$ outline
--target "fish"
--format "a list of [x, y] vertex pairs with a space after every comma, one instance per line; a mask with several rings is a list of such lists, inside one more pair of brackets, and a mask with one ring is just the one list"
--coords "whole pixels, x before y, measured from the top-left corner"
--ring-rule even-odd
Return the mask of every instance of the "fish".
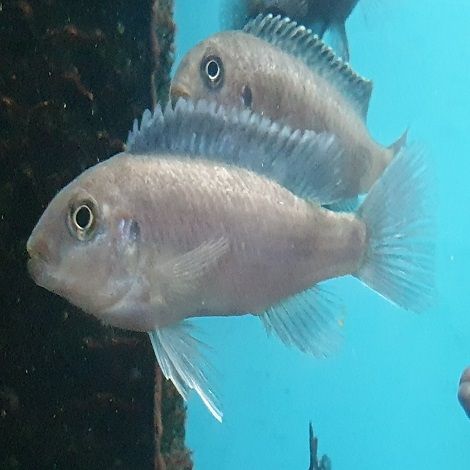
[[458, 399], [460, 404], [462, 408], [470, 419], [470, 365], [463, 370], [459, 383], [458, 392]]
[[225, 0], [222, 9], [222, 23], [225, 28], [234, 29], [241, 29], [248, 20], [253, 18], [260, 14], [271, 14], [289, 17], [293, 20], [308, 27], [322, 39], [326, 32], [330, 31], [338, 55], [346, 61], [350, 59], [348, 41], [345, 24], [348, 18], [358, 3], [358, 0]]
[[285, 18], [260, 15], [248, 24], [243, 31], [228, 31], [215, 34], [198, 44], [185, 55], [176, 71], [170, 87], [170, 93], [173, 100], [183, 97], [195, 100], [202, 99], [213, 100], [227, 107], [237, 107], [248, 109], [295, 129], [309, 129], [319, 132], [329, 132], [337, 136], [350, 157], [344, 160], [347, 170], [343, 181], [345, 199], [352, 200], [368, 191], [406, 142], [406, 132], [393, 144], [387, 148], [374, 141], [368, 131], [365, 121], [373, 84], [360, 76], [333, 54], [331, 49], [308, 30]]
[[214, 417], [221, 422], [222, 410], [212, 382], [212, 368], [207, 357], [207, 346], [196, 338], [194, 317], [255, 315], [260, 318], [268, 332], [276, 334], [282, 342], [317, 357], [326, 356], [336, 349], [340, 335], [335, 315], [339, 308], [320, 284], [329, 279], [351, 274], [392, 302], [408, 310], [420, 311], [430, 306], [434, 296], [432, 258], [433, 235], [430, 231], [432, 215], [426, 202], [427, 164], [421, 153], [404, 153], [396, 157], [380, 180], [374, 185], [356, 214], [331, 212], [320, 204], [336, 199], [335, 191], [341, 191], [341, 171], [320, 171], [318, 180], [312, 172], [301, 171], [304, 166], [339, 166], [344, 154], [332, 134], [293, 130], [248, 111], [228, 110], [206, 101], [192, 102], [181, 99], [174, 105], [145, 112], [129, 133], [125, 151], [87, 169], [64, 188], [49, 203], [27, 241], [28, 270], [35, 283], [65, 299], [110, 326], [148, 333], [158, 362], [164, 374], [186, 400], [190, 390], [195, 390]]

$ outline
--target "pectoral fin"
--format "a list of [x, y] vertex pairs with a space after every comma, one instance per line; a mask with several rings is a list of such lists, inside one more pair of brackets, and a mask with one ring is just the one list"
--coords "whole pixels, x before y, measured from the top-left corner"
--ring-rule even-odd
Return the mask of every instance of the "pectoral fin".
[[161, 288], [161, 295], [168, 301], [176, 296], [184, 296], [190, 294], [199, 288], [204, 277], [210, 273], [216, 268], [218, 263], [228, 252], [230, 248], [229, 240], [225, 237], [220, 237], [206, 241], [195, 248], [189, 251], [169, 259], [163, 263], [158, 265], [158, 282]]
[[184, 280], [199, 278], [216, 266], [218, 262], [229, 250], [229, 243], [228, 239], [224, 237], [210, 240], [203, 243], [196, 248], [172, 260], [172, 272], [176, 279]]

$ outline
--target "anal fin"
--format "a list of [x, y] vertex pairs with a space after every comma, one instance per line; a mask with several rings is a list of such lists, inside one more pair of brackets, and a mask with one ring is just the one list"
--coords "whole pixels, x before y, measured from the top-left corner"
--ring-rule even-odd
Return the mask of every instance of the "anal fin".
[[207, 346], [193, 336], [193, 325], [187, 320], [180, 323], [155, 330], [148, 333], [158, 362], [165, 377], [171, 380], [182, 397], [187, 401], [189, 390], [195, 390], [211, 413], [221, 423], [223, 415], [217, 398], [211, 386], [208, 376], [212, 368], [203, 353]]
[[341, 337], [340, 330], [342, 322], [337, 313], [339, 309], [333, 297], [324, 290], [317, 287], [313, 287], [295, 296], [291, 297], [272, 307], [265, 312], [260, 317], [268, 333], [275, 332], [283, 343], [289, 346], [295, 346], [300, 350], [318, 357], [325, 357], [337, 349]]

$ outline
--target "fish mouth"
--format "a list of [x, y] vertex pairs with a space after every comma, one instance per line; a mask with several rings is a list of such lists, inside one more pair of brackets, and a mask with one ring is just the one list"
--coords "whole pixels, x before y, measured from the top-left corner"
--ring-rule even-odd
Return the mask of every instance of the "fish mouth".
[[183, 85], [179, 84], [173, 84], [172, 86], [171, 84], [170, 92], [172, 103], [175, 104], [178, 99], [181, 98], [186, 99], [190, 98], [190, 93], [188, 89]]
[[50, 279], [50, 275], [48, 274], [46, 261], [39, 256], [35, 255], [30, 257], [30, 258], [27, 262], [27, 269], [30, 276], [37, 285], [47, 288], [46, 284], [48, 283], [48, 279]]
[[48, 272], [48, 266], [50, 263], [49, 249], [46, 243], [39, 240], [34, 241], [30, 238], [27, 243], [27, 250], [29, 257], [27, 264], [27, 269], [29, 274], [35, 283], [43, 287], [47, 288], [46, 284], [51, 277]]

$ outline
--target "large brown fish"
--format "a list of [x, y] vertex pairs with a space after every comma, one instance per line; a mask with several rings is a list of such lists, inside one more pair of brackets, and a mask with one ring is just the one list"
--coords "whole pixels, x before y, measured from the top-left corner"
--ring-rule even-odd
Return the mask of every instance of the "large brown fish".
[[350, 199], [367, 192], [384, 170], [403, 143], [403, 138], [389, 148], [383, 147], [372, 139], [367, 129], [365, 120], [372, 88], [371, 82], [360, 77], [347, 65], [334, 56], [333, 52], [306, 29], [289, 20], [269, 15], [265, 17], [260, 16], [246, 26], [245, 31], [229, 31], [216, 34], [205, 40], [188, 52], [177, 69], [171, 87], [172, 96], [214, 100], [223, 105], [247, 108], [296, 129], [310, 129], [320, 132], [326, 131], [336, 135], [349, 154], [345, 162], [347, 169], [343, 183], [345, 193]]
[[[218, 420], [222, 415], [207, 379], [207, 364], [201, 352], [201, 343], [192, 336], [187, 317], [252, 314], [260, 316], [268, 330], [276, 332], [282, 341], [315, 355], [326, 355], [335, 342], [335, 324], [333, 306], [325, 301], [315, 285], [330, 278], [352, 274], [395, 303], [407, 309], [420, 310], [427, 307], [432, 296], [431, 254], [427, 230], [429, 214], [421, 196], [425, 186], [424, 161], [416, 154], [399, 155], [369, 193], [357, 215], [335, 213], [322, 208], [318, 203], [334, 199], [334, 191], [341, 187], [327, 177], [336, 171], [329, 171], [316, 182], [314, 173], [301, 170], [316, 160], [320, 169], [324, 162], [336, 165], [342, 154], [328, 135], [288, 130], [250, 113], [218, 111], [204, 103], [194, 106], [180, 100], [175, 109], [158, 110], [152, 115], [148, 112], [129, 135], [127, 151], [88, 169], [59, 192], [48, 206], [28, 240], [29, 270], [36, 283], [63, 297], [109, 325], [149, 333], [159, 364], [185, 398], [189, 389], [195, 389]], [[278, 183], [285, 180], [291, 190]]]
[[337, 45], [335, 49], [345, 61], [349, 61], [349, 50], [345, 24], [347, 19], [357, 4], [359, 0], [225, 0], [222, 11], [224, 25], [228, 25], [230, 29], [241, 29], [247, 21], [261, 13], [265, 14], [270, 13], [283, 16], [287, 16], [296, 21], [309, 27], [322, 38], [327, 30], [330, 30]]

